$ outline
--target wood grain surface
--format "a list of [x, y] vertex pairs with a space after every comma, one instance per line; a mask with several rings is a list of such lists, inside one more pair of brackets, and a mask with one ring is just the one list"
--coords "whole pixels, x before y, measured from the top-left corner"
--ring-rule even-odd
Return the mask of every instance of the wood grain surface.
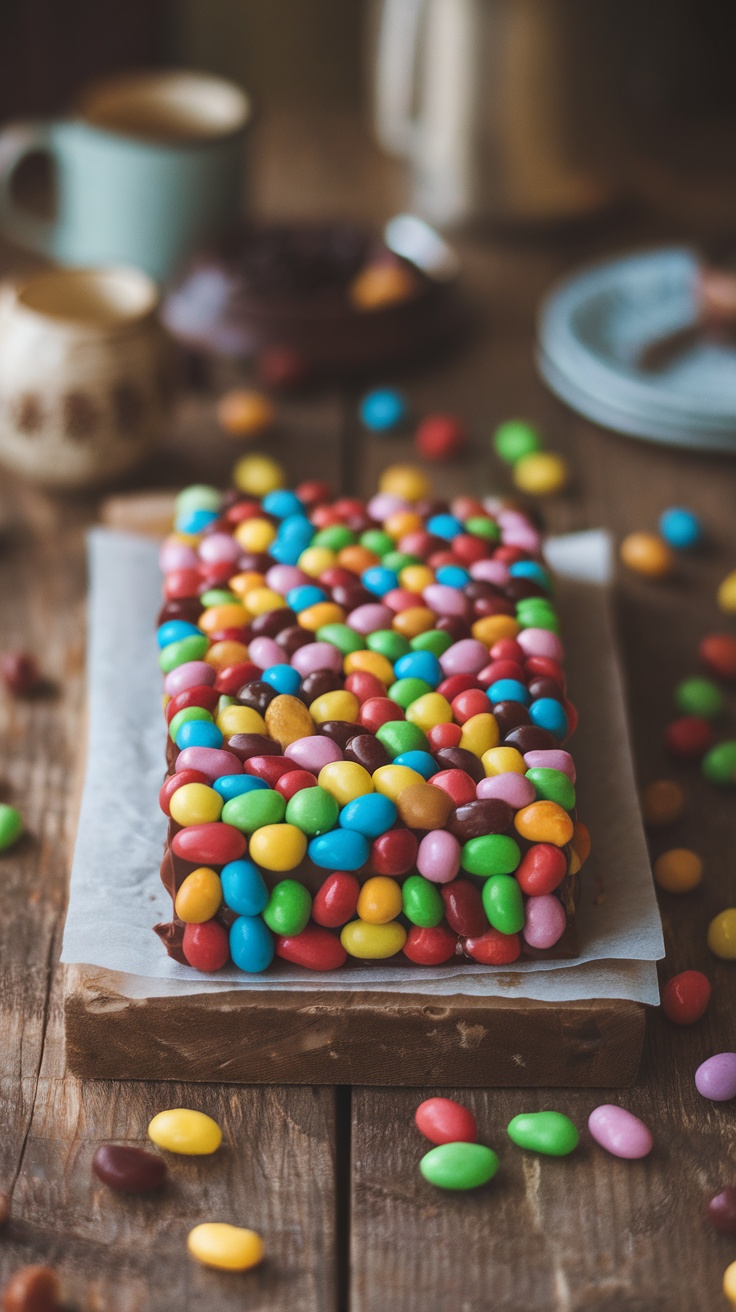
[[[3, 798], [22, 805], [30, 835], [0, 859], [0, 1005], [2, 1009], [0, 1189], [12, 1195], [10, 1224], [0, 1239], [0, 1282], [25, 1261], [49, 1261], [61, 1270], [69, 1308], [170, 1311], [240, 1307], [315, 1312], [682, 1312], [725, 1308], [719, 1284], [735, 1242], [708, 1229], [703, 1204], [716, 1189], [736, 1182], [736, 1141], [731, 1108], [704, 1102], [694, 1090], [693, 1071], [704, 1056], [733, 1046], [736, 968], [711, 957], [704, 942], [709, 917], [736, 900], [733, 866], [734, 794], [708, 787], [694, 770], [670, 766], [661, 745], [675, 681], [696, 669], [696, 642], [705, 632], [734, 627], [715, 607], [715, 585], [736, 563], [736, 465], [728, 459], [658, 448], [604, 433], [558, 406], [537, 381], [532, 362], [533, 315], [540, 296], [555, 276], [600, 252], [691, 234], [656, 216], [623, 220], [587, 238], [543, 243], [463, 240], [467, 287], [480, 312], [477, 336], [454, 356], [403, 382], [417, 414], [440, 407], [463, 415], [473, 435], [472, 457], [437, 474], [442, 491], [508, 489], [508, 473], [489, 452], [488, 436], [497, 421], [519, 412], [541, 423], [550, 445], [568, 455], [574, 476], [570, 491], [544, 504], [545, 517], [555, 531], [605, 524], [618, 536], [633, 528], [653, 528], [663, 506], [683, 502], [703, 514], [711, 540], [665, 585], [620, 575], [615, 594], [637, 770], [642, 783], [665, 775], [683, 780], [689, 807], [676, 826], [652, 836], [653, 852], [679, 844], [700, 851], [707, 869], [702, 887], [685, 898], [661, 897], [668, 949], [663, 978], [690, 965], [707, 970], [715, 992], [705, 1020], [686, 1032], [651, 1014], [644, 1062], [635, 1088], [610, 1097], [642, 1114], [654, 1130], [656, 1150], [643, 1164], [618, 1162], [590, 1143], [584, 1130], [587, 1114], [606, 1091], [456, 1090], [477, 1111], [482, 1138], [501, 1153], [498, 1179], [472, 1197], [438, 1194], [417, 1173], [423, 1145], [411, 1122], [416, 1103], [433, 1090], [238, 1088], [221, 1084], [176, 1086], [176, 1098], [212, 1112], [225, 1128], [227, 1149], [212, 1163], [172, 1162], [172, 1184], [159, 1204], [118, 1199], [91, 1181], [88, 1160], [100, 1140], [142, 1143], [149, 1115], [171, 1102], [173, 1089], [144, 1083], [84, 1083], [64, 1073], [60, 1061], [60, 997], [52, 967], [58, 950], [69, 847], [73, 763], [78, 752], [83, 699], [84, 579], [83, 530], [96, 514], [94, 497], [53, 500], [0, 477], [0, 629], [3, 647], [23, 645], [38, 651], [58, 691], [27, 703], [0, 697]], [[262, 137], [257, 185], [260, 212], [323, 213], [331, 208], [375, 219], [397, 207], [391, 167], [374, 158], [353, 126], [342, 121], [306, 138], [304, 123]], [[294, 477], [330, 476], [349, 490], [368, 491], [377, 469], [410, 451], [407, 439], [366, 439], [355, 422], [354, 395], [331, 395], [287, 404], [274, 446]], [[188, 394], [160, 456], [129, 486], [166, 487], [203, 475], [225, 478], [234, 447], [216, 431], [210, 394]], [[199, 1270], [183, 1253], [185, 1229], [200, 1219], [239, 1219], [263, 1232], [270, 1256], [262, 1271], [231, 1278]], [[567, 1161], [534, 1158], [512, 1147], [504, 1132], [512, 1113], [545, 1105], [565, 1110], [583, 1130], [581, 1148]], [[733, 734], [733, 696], [727, 726]]]

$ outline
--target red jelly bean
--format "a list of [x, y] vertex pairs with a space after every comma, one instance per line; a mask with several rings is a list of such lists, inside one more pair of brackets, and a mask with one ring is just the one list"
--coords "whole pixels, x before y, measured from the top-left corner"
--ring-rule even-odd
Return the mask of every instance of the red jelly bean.
[[443, 680], [437, 687], [436, 692], [450, 702], [461, 693], [478, 687], [478, 682], [474, 675], [467, 674], [454, 674]]
[[234, 571], [232, 562], [228, 561], [219, 561], [200, 564], [199, 570], [202, 581], [205, 586], [204, 590], [223, 587], [227, 584]]
[[465, 952], [476, 961], [485, 965], [509, 965], [518, 959], [521, 953], [521, 946], [518, 934], [505, 935], [491, 927], [482, 936], [465, 939], [463, 945]]
[[171, 571], [165, 576], [164, 585], [164, 594], [167, 599], [185, 598], [198, 596], [202, 583], [201, 575], [197, 569], [181, 569]]
[[461, 495], [453, 499], [450, 505], [450, 512], [458, 519], [462, 522], [474, 517], [480, 517], [489, 518], [481, 502], [475, 498], [465, 495]]
[[0, 659], [0, 673], [5, 684], [11, 694], [15, 696], [25, 696], [31, 694], [39, 688], [43, 681], [41, 672], [35, 657], [30, 653], [19, 651], [4, 653]]
[[563, 697], [562, 702], [567, 718], [568, 724], [568, 731], [563, 740], [564, 743], [572, 736], [576, 729], [579, 722], [579, 715], [576, 707], [567, 699]]
[[414, 593], [402, 588], [397, 588], [389, 591], [381, 598], [381, 602], [397, 613], [404, 610], [418, 607], [420, 608], [426, 605], [421, 595]]
[[280, 777], [273, 786], [275, 790], [288, 801], [299, 791], [303, 789], [317, 786], [317, 777], [311, 772], [301, 769], [297, 769], [288, 772]]
[[489, 557], [490, 549], [488, 543], [484, 540], [468, 534], [461, 534], [453, 540], [453, 550], [463, 565], [468, 565]]
[[445, 926], [423, 927], [413, 925], [409, 930], [403, 949], [404, 956], [417, 965], [441, 965], [455, 955], [458, 936]]
[[258, 516], [260, 512], [260, 503], [255, 500], [243, 500], [230, 507], [224, 512], [223, 519], [227, 525], [235, 526], [245, 520]]
[[298, 485], [295, 490], [295, 494], [307, 508], [319, 502], [329, 501], [333, 495], [331, 486], [327, 482], [315, 480], [306, 480]]
[[523, 560], [528, 559], [528, 553], [520, 547], [505, 544], [497, 547], [493, 553], [493, 559], [505, 564], [509, 565]]
[[418, 848], [418, 841], [414, 834], [408, 829], [391, 830], [374, 840], [371, 848], [370, 865], [372, 872], [376, 874], [395, 876], [407, 873], [415, 865]]
[[330, 527], [342, 524], [343, 520], [342, 516], [330, 506], [326, 505], [317, 505], [311, 510], [309, 518], [316, 528], [319, 529]]
[[686, 716], [677, 719], [668, 725], [664, 737], [665, 745], [669, 753], [677, 759], [698, 761], [715, 742], [715, 732], [710, 723], [699, 716]]
[[235, 696], [241, 687], [252, 680], [260, 678], [262, 670], [252, 662], [242, 662], [224, 668], [219, 671], [214, 682], [214, 688], [220, 694]]
[[373, 734], [383, 725], [389, 722], [405, 720], [404, 710], [389, 698], [382, 696], [368, 699], [360, 708], [358, 719], [359, 724]]
[[171, 847], [174, 854], [184, 860], [199, 865], [222, 865], [244, 856], [247, 848], [246, 837], [238, 829], [223, 822], [215, 821], [186, 827], [178, 831], [172, 839]]
[[445, 906], [445, 914], [449, 927], [462, 937], [477, 938], [483, 935], [487, 929], [489, 922], [483, 906], [480, 888], [469, 880], [462, 878], [457, 878], [446, 884], [440, 885], [439, 890]]
[[487, 694], [480, 689], [471, 689], [461, 693], [452, 700], [451, 705], [454, 718], [459, 724], [463, 724], [475, 715], [490, 713], [492, 708]]
[[443, 545], [441, 548], [432, 552], [427, 559], [427, 563], [428, 567], [435, 571], [444, 566], [449, 565], [457, 566], [462, 564], [459, 557], [450, 549]]
[[710, 982], [704, 974], [695, 970], [689, 970], [680, 973], [671, 978], [664, 987], [662, 998], [662, 1006], [667, 1018], [680, 1025], [692, 1025], [703, 1016], [710, 1000], [711, 992]]
[[523, 668], [518, 662], [509, 660], [498, 660], [492, 662], [481, 670], [478, 676], [478, 680], [485, 689], [498, 679], [511, 679], [526, 684], [526, 676]]
[[500, 660], [508, 660], [522, 663], [526, 658], [526, 654], [524, 650], [516, 640], [508, 638], [504, 638], [498, 640], [490, 649], [490, 655], [493, 661]]
[[456, 807], [476, 799], [476, 784], [469, 774], [462, 770], [456, 768], [443, 770], [432, 776], [429, 782], [434, 786], [440, 788], [452, 798]]
[[431, 461], [444, 462], [454, 459], [467, 445], [467, 435], [465, 427], [461, 421], [452, 415], [441, 413], [427, 416], [419, 425], [414, 436], [414, 446], [423, 457]]
[[354, 587], [356, 583], [356, 577], [350, 570], [337, 566], [330, 566], [319, 575], [318, 582], [321, 586], [330, 589], [339, 586]]
[[201, 972], [208, 973], [216, 971], [225, 965], [229, 958], [229, 941], [227, 932], [219, 922], [212, 920], [198, 924], [190, 923], [185, 925], [182, 946], [183, 953], [189, 965]]
[[736, 636], [728, 634], [713, 634], [705, 637], [699, 645], [699, 654], [701, 659], [711, 673], [725, 680], [736, 680]]
[[433, 1097], [422, 1102], [415, 1113], [415, 1123], [422, 1134], [434, 1144], [461, 1142], [475, 1143], [477, 1138], [477, 1126], [476, 1119], [470, 1110], [454, 1100], [442, 1097]]
[[366, 671], [356, 671], [347, 676], [344, 685], [345, 690], [353, 693], [361, 705], [370, 699], [379, 698], [385, 698], [386, 692], [386, 687], [377, 676]]
[[462, 736], [462, 731], [459, 725], [452, 723], [435, 725], [427, 731], [427, 738], [432, 752], [446, 748], [459, 746]]
[[275, 945], [276, 956], [305, 968], [320, 971], [327, 971], [340, 968], [346, 962], [347, 954], [338, 937], [327, 929], [316, 925], [308, 925], [300, 934], [287, 936], [276, 936]]
[[551, 893], [560, 886], [567, 873], [567, 860], [563, 849], [549, 843], [537, 843], [525, 852], [515, 874], [522, 891], [526, 896], [538, 896]]
[[538, 677], [552, 678], [564, 692], [565, 686], [565, 676], [564, 671], [559, 663], [551, 658], [539, 656], [531, 656], [523, 662], [527, 678]]
[[281, 756], [263, 756], [255, 755], [247, 759], [244, 763], [244, 772], [264, 780], [268, 783], [269, 787], [274, 788], [277, 782], [285, 775], [300, 770], [299, 764]]
[[165, 1185], [167, 1174], [167, 1166], [162, 1158], [134, 1146], [103, 1144], [95, 1152], [92, 1163], [92, 1170], [102, 1181], [115, 1191], [129, 1193], [150, 1193], [159, 1191]]
[[173, 697], [167, 704], [165, 710], [166, 723], [170, 723], [174, 715], [183, 709], [190, 707], [200, 707], [210, 711], [214, 710], [221, 694], [211, 686], [202, 685], [187, 689]]
[[191, 783], [202, 783], [211, 787], [211, 778], [201, 771], [193, 769], [184, 769], [173, 774], [166, 779], [159, 792], [159, 805], [164, 814], [170, 815], [170, 804], [171, 798], [176, 790], [183, 785]]
[[238, 628], [225, 628], [212, 631], [207, 635], [211, 643], [231, 641], [246, 644], [248, 640], [248, 632], [244, 627]]
[[337, 928], [347, 923], [355, 915], [360, 888], [358, 880], [351, 874], [343, 872], [334, 872], [325, 878], [315, 896], [312, 907], [312, 918], [318, 925], [328, 928]]

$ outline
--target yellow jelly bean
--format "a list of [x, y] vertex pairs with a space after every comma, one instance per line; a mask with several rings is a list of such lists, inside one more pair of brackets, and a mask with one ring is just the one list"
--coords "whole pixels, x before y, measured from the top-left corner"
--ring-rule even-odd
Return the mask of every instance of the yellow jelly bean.
[[567, 483], [569, 475], [566, 463], [560, 456], [553, 453], [538, 451], [524, 456], [513, 465], [513, 481], [519, 490], [532, 495], [549, 495], [560, 491]]
[[343, 690], [326, 693], [316, 699], [310, 704], [309, 713], [317, 724], [332, 720], [338, 720], [349, 723], [356, 723], [361, 705], [354, 693]]
[[185, 826], [214, 822], [219, 820], [223, 804], [223, 798], [216, 790], [205, 784], [195, 782], [182, 785], [172, 794], [169, 805], [171, 817], [180, 825]]
[[244, 551], [256, 553], [266, 551], [275, 538], [277, 530], [269, 520], [258, 518], [244, 520], [237, 525], [234, 531], [233, 536]]
[[302, 610], [299, 614], [299, 626], [314, 633], [321, 627], [330, 624], [343, 622], [345, 618], [345, 612], [343, 608], [334, 602], [324, 601], [315, 604]]
[[218, 421], [223, 429], [231, 436], [249, 438], [270, 428], [275, 422], [276, 414], [272, 403], [268, 396], [254, 389], [233, 388], [222, 395], [217, 404], [216, 411]]
[[198, 1111], [181, 1108], [163, 1110], [153, 1117], [148, 1127], [148, 1137], [158, 1146], [168, 1151], [184, 1155], [210, 1155], [218, 1149], [222, 1140], [222, 1133], [218, 1124], [210, 1117]]
[[300, 864], [306, 854], [307, 844], [307, 837], [298, 827], [288, 823], [278, 823], [263, 826], [253, 832], [249, 844], [249, 856], [259, 865], [268, 870], [279, 872], [291, 870]]
[[203, 923], [213, 918], [219, 909], [222, 902], [222, 891], [220, 878], [214, 870], [208, 867], [200, 867], [187, 875], [176, 894], [175, 911], [178, 918], [186, 923]]
[[487, 777], [493, 776], [509, 772], [525, 774], [527, 767], [521, 754], [515, 748], [507, 747], [494, 747], [484, 753], [481, 759]]
[[232, 472], [232, 481], [239, 490], [253, 496], [261, 497], [272, 491], [285, 487], [286, 479], [284, 470], [277, 462], [266, 456], [255, 454], [246, 456], [237, 461]]
[[375, 876], [367, 880], [360, 890], [357, 905], [357, 913], [361, 920], [371, 924], [385, 924], [393, 920], [402, 912], [402, 897], [401, 888], [395, 879], [384, 876]]
[[471, 751], [475, 756], [482, 757], [485, 752], [499, 745], [499, 732], [496, 720], [492, 713], [481, 712], [469, 718], [461, 727], [461, 739], [459, 744], [460, 748]]
[[328, 547], [307, 547], [301, 554], [297, 562], [298, 567], [312, 577], [317, 577], [327, 569], [336, 564], [338, 555]]
[[410, 502], [416, 502], [431, 495], [431, 485], [420, 468], [412, 465], [397, 464], [387, 467], [382, 473], [379, 480], [379, 492], [396, 496]]
[[703, 877], [703, 863], [697, 854], [685, 848], [676, 848], [662, 853], [655, 861], [653, 871], [656, 883], [667, 892], [677, 894], [687, 893], [699, 885]]
[[406, 766], [389, 764], [378, 768], [373, 774], [372, 778], [375, 791], [387, 797], [396, 802], [403, 789], [418, 783], [425, 784], [424, 776]]
[[384, 655], [368, 650], [360, 650], [349, 653], [345, 656], [343, 667], [346, 675], [356, 672], [366, 672], [372, 674], [387, 686], [395, 682], [395, 677], [392, 664]]
[[736, 960], [736, 908], [728, 908], [720, 913], [710, 921], [707, 933], [707, 944], [712, 953], [720, 958], [728, 960]]
[[421, 594], [425, 588], [435, 583], [435, 572], [425, 565], [407, 565], [399, 573], [399, 582], [401, 587], [416, 594]]
[[736, 1261], [733, 1261], [726, 1269], [723, 1276], [722, 1286], [724, 1295], [735, 1308], [736, 1306]]
[[205, 655], [204, 660], [218, 670], [225, 668], [230, 665], [246, 662], [248, 658], [248, 648], [245, 644], [232, 640], [223, 640], [212, 645]]
[[719, 606], [723, 611], [731, 613], [736, 613], [736, 570], [728, 574], [723, 580], [719, 586], [717, 592], [717, 602]]
[[263, 1240], [255, 1231], [223, 1223], [203, 1223], [190, 1230], [187, 1240], [187, 1248], [191, 1255], [205, 1266], [220, 1270], [242, 1271], [252, 1268], [262, 1261], [264, 1254]]
[[211, 607], [205, 610], [199, 618], [198, 626], [203, 632], [208, 633], [229, 628], [240, 628], [246, 625], [251, 615], [244, 606], [233, 603], [224, 605]]
[[561, 847], [571, 840], [574, 828], [572, 818], [558, 803], [548, 800], [539, 800], [517, 811], [514, 820], [514, 826], [521, 836], [532, 842], [546, 842]]
[[452, 722], [453, 718], [452, 707], [445, 697], [437, 692], [427, 693], [413, 701], [406, 710], [406, 719], [420, 728], [425, 732], [439, 724]]
[[238, 705], [230, 705], [223, 708], [217, 717], [216, 724], [226, 739], [237, 734], [266, 734], [267, 730], [265, 720], [258, 712], [251, 708]]
[[238, 596], [242, 598], [249, 592], [265, 585], [265, 575], [252, 571], [245, 571], [235, 575], [228, 580], [228, 588]]
[[395, 512], [385, 520], [382, 527], [384, 532], [397, 541], [402, 537], [410, 533], [423, 530], [424, 524], [423, 518], [415, 512], [405, 510]]
[[475, 621], [471, 627], [472, 636], [490, 648], [498, 641], [504, 638], [516, 638], [521, 629], [519, 622], [511, 616], [499, 614], [483, 617]]
[[392, 622], [392, 628], [406, 638], [410, 639], [434, 628], [436, 617], [435, 612], [424, 606], [414, 606], [402, 611], [396, 614]]
[[386, 924], [372, 924], [362, 920], [356, 920], [344, 926], [340, 936], [341, 943], [348, 955], [360, 959], [385, 959], [396, 955], [403, 947], [406, 941], [407, 932], [397, 920]]
[[582, 862], [577, 852], [572, 847], [568, 864], [568, 874], [573, 875], [577, 874], [581, 868]]
[[287, 604], [285, 598], [273, 590], [267, 587], [258, 587], [245, 594], [244, 603], [254, 617], [281, 608], [285, 608]]
[[321, 769], [318, 776], [318, 785], [332, 795], [341, 807], [358, 797], [375, 791], [373, 782], [367, 770], [356, 762], [336, 761], [328, 764]]

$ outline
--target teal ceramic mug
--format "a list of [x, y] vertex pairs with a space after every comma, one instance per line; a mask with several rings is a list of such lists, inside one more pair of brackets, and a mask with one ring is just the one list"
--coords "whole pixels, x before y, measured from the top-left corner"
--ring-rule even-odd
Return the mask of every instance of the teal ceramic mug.
[[[244, 91], [223, 79], [191, 72], [174, 71], [123, 75], [93, 85], [81, 96], [75, 115], [65, 120], [11, 124], [0, 133], [0, 230], [8, 239], [68, 266], [112, 263], [136, 266], [158, 280], [165, 280], [196, 244], [222, 231], [238, 217], [241, 192], [244, 136], [250, 117], [250, 103]], [[13, 194], [13, 175], [24, 156], [45, 151], [53, 161], [57, 201], [55, 217], [46, 220], [20, 206]]]

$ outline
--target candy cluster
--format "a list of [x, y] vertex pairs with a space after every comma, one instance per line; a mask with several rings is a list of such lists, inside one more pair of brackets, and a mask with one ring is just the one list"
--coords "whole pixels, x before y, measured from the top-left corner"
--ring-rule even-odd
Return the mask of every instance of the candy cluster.
[[494, 499], [458, 498], [450, 504], [428, 500], [403, 472], [400, 495], [385, 487], [366, 504], [354, 498], [331, 499], [329, 487], [316, 482], [262, 496], [201, 486], [187, 488], [177, 499], [175, 530], [161, 548], [165, 598], [158, 629], [170, 766], [159, 800], [171, 822], [161, 876], [175, 903], [173, 922], [155, 927], [172, 957], [205, 972], [230, 962], [248, 973], [266, 970], [275, 956], [317, 971], [392, 957], [421, 966], [462, 958], [488, 965], [507, 965], [524, 955], [574, 956], [575, 879], [590, 846], [585, 826], [575, 821], [575, 767], [563, 745], [575, 726], [576, 714], [566, 696], [559, 625], [537, 530], [525, 514]]

